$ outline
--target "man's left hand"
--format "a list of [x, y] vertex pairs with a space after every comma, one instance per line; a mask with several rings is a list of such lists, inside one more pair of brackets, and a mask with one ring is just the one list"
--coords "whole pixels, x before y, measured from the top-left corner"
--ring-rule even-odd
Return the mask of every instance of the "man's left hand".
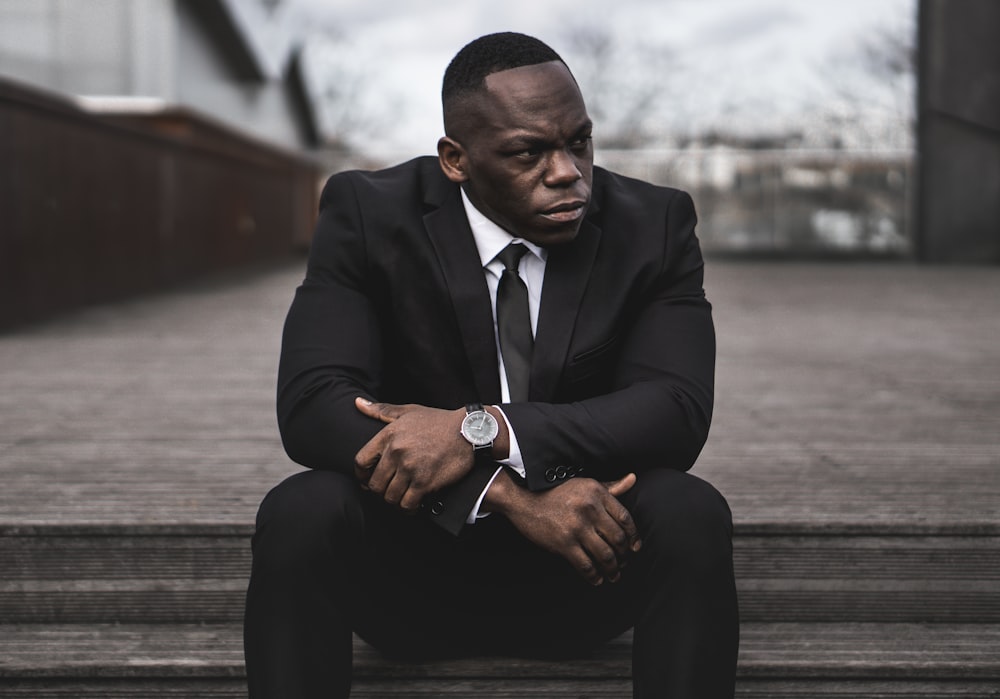
[[419, 405], [399, 405], [371, 402], [359, 397], [355, 401], [357, 409], [363, 414], [387, 424], [355, 456], [355, 473], [363, 487], [381, 496], [388, 503], [410, 513], [416, 512], [424, 496], [459, 481], [471, 470], [474, 460], [472, 446], [461, 436], [460, 427], [465, 414], [464, 410], [442, 410]]

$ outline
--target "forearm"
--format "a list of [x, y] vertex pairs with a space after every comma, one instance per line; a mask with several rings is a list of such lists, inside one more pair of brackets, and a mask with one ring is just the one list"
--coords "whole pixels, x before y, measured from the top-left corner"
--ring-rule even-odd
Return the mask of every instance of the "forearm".
[[526, 491], [515, 483], [506, 472], [501, 470], [492, 481], [483, 497], [480, 509], [481, 513], [495, 513], [500, 515], [509, 516], [511, 512], [523, 506]]
[[642, 546], [639, 535], [631, 515], [618, 499], [636, 483], [635, 475], [630, 474], [613, 483], [600, 483], [595, 480], [582, 478], [569, 481], [558, 491], [532, 492], [516, 484], [507, 473], [501, 472], [493, 481], [484, 498], [483, 509], [505, 516], [521, 534], [540, 547], [564, 558], [587, 580], [594, 585], [617, 581], [625, 561]]
[[586, 466], [588, 475], [605, 479], [620, 477], [628, 472], [656, 465], [685, 471], [693, 465], [708, 436], [711, 414], [711, 403], [678, 392], [669, 385], [645, 383], [608, 395], [569, 404], [526, 403], [504, 407], [518, 436], [528, 473], [529, 487], [546, 487], [532, 478], [548, 466], [561, 465]]
[[[711, 318], [706, 308], [691, 314], [684, 324], [686, 342], [667, 351], [660, 348], [657, 354], [625, 344], [610, 392], [582, 400], [560, 404], [530, 403], [503, 405], [504, 410], [516, 435], [528, 474], [528, 484], [532, 489], [550, 487], [543, 475], [547, 468], [560, 465], [585, 467], [586, 475], [607, 480], [652, 466], [687, 470], [692, 466], [708, 436], [713, 407], [715, 342]], [[632, 343], [637, 345], [647, 333], [647, 327], [640, 327]]]
[[354, 455], [382, 428], [378, 422], [359, 414], [354, 406], [354, 398], [359, 395], [371, 396], [368, 392], [362, 392], [345, 382], [334, 381], [305, 396], [293, 386], [285, 388], [285, 396], [279, 395], [278, 422], [284, 449], [291, 459], [308, 468], [336, 470], [354, 476]]

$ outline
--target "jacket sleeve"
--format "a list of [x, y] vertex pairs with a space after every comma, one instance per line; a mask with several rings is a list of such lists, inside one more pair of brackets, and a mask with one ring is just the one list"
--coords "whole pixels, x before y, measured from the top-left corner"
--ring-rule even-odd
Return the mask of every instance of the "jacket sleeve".
[[277, 411], [279, 428], [285, 450], [294, 461], [311, 468], [334, 469], [353, 476], [354, 455], [380, 429], [377, 423], [360, 414], [353, 405], [356, 395], [374, 397], [380, 381], [381, 341], [377, 321], [366, 285], [363, 225], [354, 190], [347, 173], [330, 178], [321, 197], [320, 212], [303, 282], [297, 290], [284, 325], [278, 376]]
[[612, 367], [612, 391], [571, 403], [522, 403], [502, 406], [518, 438], [525, 464], [527, 487], [537, 491], [557, 484], [552, 471], [559, 466], [582, 468], [585, 475], [604, 480], [655, 467], [689, 470], [707, 439], [713, 409], [715, 338], [711, 309], [703, 291], [703, 260], [695, 233], [696, 215], [689, 195], [676, 191], [667, 209], [660, 269], [654, 283], [650, 284], [621, 340], [621, 348]]
[[[358, 395], [378, 401], [382, 381], [383, 341], [374, 296], [374, 282], [367, 256], [365, 223], [351, 172], [331, 176], [321, 196], [319, 217], [309, 256], [305, 279], [296, 292], [284, 325], [277, 388], [277, 418], [283, 445], [290, 458], [308, 468], [337, 470], [354, 478], [354, 456], [384, 425], [359, 413], [353, 402]], [[452, 533], [458, 533], [475, 501], [494, 471], [486, 464], [479, 465], [459, 484], [434, 496], [424, 505], [428, 516]]]

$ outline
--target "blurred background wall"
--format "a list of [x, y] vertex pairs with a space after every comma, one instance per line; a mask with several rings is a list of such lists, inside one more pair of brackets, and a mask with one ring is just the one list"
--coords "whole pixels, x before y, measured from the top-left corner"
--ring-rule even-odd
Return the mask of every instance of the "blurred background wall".
[[926, 262], [1000, 263], [1000, 3], [993, 0], [922, 0], [920, 7], [920, 73], [919, 110], [920, 194], [916, 208], [919, 224], [916, 243], [918, 258]]

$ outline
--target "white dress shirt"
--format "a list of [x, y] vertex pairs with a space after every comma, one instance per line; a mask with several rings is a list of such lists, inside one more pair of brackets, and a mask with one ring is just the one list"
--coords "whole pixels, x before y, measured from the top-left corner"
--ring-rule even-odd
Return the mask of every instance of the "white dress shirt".
[[[547, 251], [531, 242], [513, 236], [489, 219], [472, 204], [463, 190], [462, 197], [464, 206], [480, 257], [490, 295], [493, 314], [494, 338], [496, 343], [502, 403], [510, 401], [508, 384], [497, 332], [496, 304], [497, 290], [504, 266], [496, 257], [510, 242], [522, 243], [529, 250], [519, 261], [519, 274], [527, 287], [530, 319], [533, 336], [536, 330], [547, 256]], [[499, 463], [507, 464], [523, 477], [525, 473], [523, 461], [515, 434], [502, 410], [498, 407], [507, 426], [510, 442], [509, 457]], [[466, 523], [474, 523], [478, 517], [483, 498], [502, 468], [498, 468], [470, 512]]]

